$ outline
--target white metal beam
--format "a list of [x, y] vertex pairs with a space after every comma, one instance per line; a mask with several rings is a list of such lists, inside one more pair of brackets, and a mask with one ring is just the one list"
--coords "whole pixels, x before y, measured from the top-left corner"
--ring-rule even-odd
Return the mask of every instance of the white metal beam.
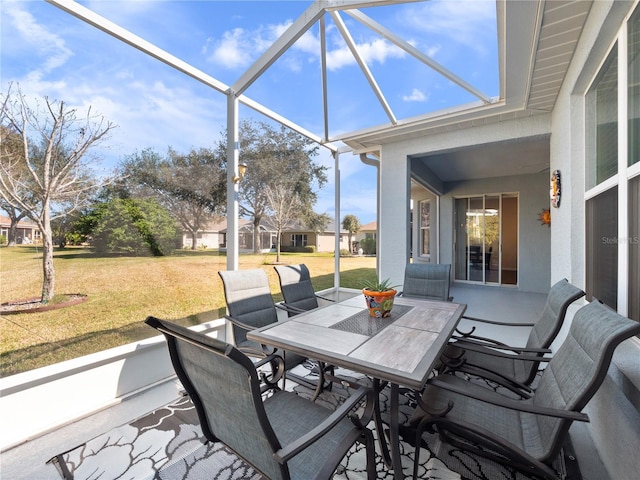
[[[181, 72], [226, 95], [230, 95], [230, 88], [223, 83], [136, 35], [101, 16], [72, 0], [45, 0], [49, 3], [127, 44]], [[334, 151], [338, 148], [300, 126], [276, 113], [268, 108], [254, 101], [243, 95], [237, 95], [237, 100], [254, 110], [282, 124], [308, 138]]]
[[345, 10], [343, 11], [364, 25], [373, 30], [394, 44], [419, 60], [450, 80], [477, 97], [487, 104], [492, 102], [491, 97], [485, 94], [419, 50], [386, 28], [358, 10]]
[[326, 17], [322, 16], [319, 23], [320, 31], [319, 33], [320, 37], [321, 72], [322, 94], [323, 113], [324, 135], [325, 142], [329, 138], [328, 111], [327, 69], [326, 64], [326, 41], [325, 18]]
[[346, 26], [337, 12], [331, 11], [330, 14], [333, 20], [344, 39], [347, 45], [364, 74], [391, 122], [394, 126], [397, 122], [396, 118], [371, 72], [359, 53], [355, 44]]
[[410, 3], [415, 3], [424, 2], [428, 0], [317, 0], [327, 11], [336, 10], [342, 10], [354, 8], [361, 8]]
[[287, 29], [260, 57], [232, 86], [233, 91], [240, 95], [267, 69], [313, 25], [324, 13], [321, 3], [314, 2], [303, 14], [290, 25]]
[[243, 95], [238, 97], [238, 101], [258, 112], [312, 140], [327, 148], [332, 151], [337, 151], [338, 147], [335, 145], [326, 141], [326, 139], [323, 139], [275, 112]]
[[145, 40], [72, 0], [45, 0], [49, 3], [114, 37], [124, 42], [158, 60], [219, 91], [224, 93], [229, 87], [216, 79]]

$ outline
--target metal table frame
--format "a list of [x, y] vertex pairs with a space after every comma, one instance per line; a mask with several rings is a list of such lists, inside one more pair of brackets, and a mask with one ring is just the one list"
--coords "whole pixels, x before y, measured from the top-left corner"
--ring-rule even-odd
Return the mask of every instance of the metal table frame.
[[248, 332], [247, 337], [253, 341], [302, 355], [306, 357], [361, 373], [372, 378], [376, 387], [389, 383], [391, 391], [390, 408], [389, 441], [390, 453], [387, 446], [380, 416], [379, 402], [375, 406], [375, 421], [383, 456], [388, 466], [392, 468], [396, 479], [403, 478], [399, 446], [399, 432], [398, 417], [400, 385], [420, 391], [425, 385], [433, 367], [466, 309], [466, 305], [447, 302], [397, 297], [389, 319], [370, 319], [366, 310], [363, 296], [359, 295], [348, 300], [299, 314], [285, 321]]

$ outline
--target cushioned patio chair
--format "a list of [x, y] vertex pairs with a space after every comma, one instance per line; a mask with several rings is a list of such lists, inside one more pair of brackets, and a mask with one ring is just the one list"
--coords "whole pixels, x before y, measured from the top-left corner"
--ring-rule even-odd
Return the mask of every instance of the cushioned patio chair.
[[328, 302], [333, 302], [333, 300], [317, 295], [314, 290], [310, 277], [310, 273], [307, 267], [303, 263], [298, 265], [283, 265], [273, 266], [278, 275], [281, 290], [284, 300], [284, 304], [288, 311], [290, 316], [319, 307], [318, 298]]
[[[211, 442], [220, 441], [268, 479], [329, 479], [345, 455], [358, 440], [365, 444], [367, 453], [367, 475], [370, 480], [375, 478], [373, 434], [365, 425], [370, 421], [373, 398], [371, 390], [363, 387], [355, 391], [334, 411], [312, 402], [296, 394], [261, 384], [254, 363], [238, 349], [222, 341], [157, 318], [149, 317], [145, 322], [165, 335], [174, 369], [195, 406], [204, 436]], [[280, 357], [265, 357], [264, 361], [283, 361]], [[361, 417], [356, 416], [354, 410], [363, 408]]]
[[442, 358], [445, 367], [440, 373], [458, 371], [480, 376], [498, 383], [521, 395], [532, 392], [530, 386], [537, 374], [540, 362], [545, 354], [552, 353], [549, 348], [561, 329], [569, 305], [586, 294], [566, 280], [562, 279], [552, 286], [548, 294], [545, 305], [536, 323], [508, 323], [486, 320], [467, 316], [463, 318], [507, 328], [516, 327], [527, 327], [531, 329], [525, 346], [518, 347], [510, 346], [490, 338], [473, 335], [474, 328], [470, 331], [452, 339]]
[[[218, 271], [222, 280], [227, 307], [229, 314], [224, 317], [231, 322], [234, 338], [234, 342], [238, 349], [249, 356], [260, 357], [273, 353], [273, 349], [247, 339], [246, 335], [248, 331], [274, 323], [278, 321], [276, 306], [272, 297], [266, 272], [261, 269], [247, 269], [249, 270], [226, 271]], [[323, 369], [318, 369], [318, 383], [288, 372], [285, 377], [289, 377], [299, 383], [316, 390], [316, 397], [319, 393], [324, 382]], [[283, 355], [285, 362], [285, 368], [287, 372], [299, 365], [303, 364], [308, 360], [304, 357], [290, 352], [279, 352]]]
[[[558, 455], [573, 421], [588, 421], [588, 416], [580, 412], [600, 387], [606, 375], [615, 348], [624, 340], [640, 333], [640, 323], [624, 317], [595, 300], [577, 311], [565, 340], [543, 372], [533, 398], [515, 400], [453, 375], [440, 375], [429, 381], [420, 399], [412, 420], [413, 425], [417, 425], [414, 479], [418, 475], [420, 442], [424, 431], [437, 432], [443, 440], [464, 449], [544, 478], [558, 478], [551, 465]], [[609, 413], [602, 411], [603, 417]]]
[[404, 297], [413, 297], [447, 301], [453, 301], [449, 294], [451, 281], [450, 276], [451, 264], [434, 264], [410, 263], [405, 266], [405, 271], [403, 289], [400, 295]]

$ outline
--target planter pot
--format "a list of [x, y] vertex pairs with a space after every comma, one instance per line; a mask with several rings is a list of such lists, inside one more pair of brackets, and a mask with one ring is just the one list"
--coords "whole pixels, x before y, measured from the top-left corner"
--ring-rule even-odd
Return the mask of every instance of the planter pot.
[[395, 296], [397, 292], [396, 290], [390, 290], [382, 292], [363, 289], [362, 291], [366, 301], [370, 316], [378, 318], [385, 318], [389, 316], [393, 306]]

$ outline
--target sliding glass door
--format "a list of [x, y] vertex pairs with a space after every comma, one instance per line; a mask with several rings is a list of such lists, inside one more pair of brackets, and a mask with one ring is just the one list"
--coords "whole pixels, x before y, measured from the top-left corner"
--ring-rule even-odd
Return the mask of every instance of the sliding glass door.
[[517, 284], [518, 257], [517, 252], [518, 239], [517, 231], [518, 199], [517, 194], [498, 194], [459, 198], [455, 199], [455, 243], [454, 250], [455, 276], [456, 280], [484, 283], [505, 284]]

